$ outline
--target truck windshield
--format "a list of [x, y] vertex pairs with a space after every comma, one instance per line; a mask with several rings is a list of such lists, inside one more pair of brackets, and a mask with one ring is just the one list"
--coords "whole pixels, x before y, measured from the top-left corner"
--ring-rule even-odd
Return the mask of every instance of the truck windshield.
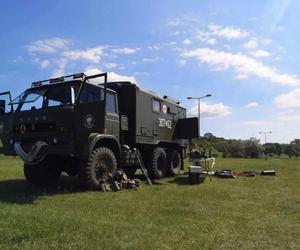
[[54, 86], [49, 86], [42, 88], [31, 89], [27, 90], [15, 99], [12, 103], [13, 105], [17, 105], [16, 111], [34, 110], [37, 109], [52, 107], [60, 106], [73, 105], [75, 101], [75, 91], [73, 86], [67, 85], [52, 85]]

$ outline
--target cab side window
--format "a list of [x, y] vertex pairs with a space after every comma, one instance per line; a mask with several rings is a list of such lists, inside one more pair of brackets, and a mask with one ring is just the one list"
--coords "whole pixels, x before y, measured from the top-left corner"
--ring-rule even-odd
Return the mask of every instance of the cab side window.
[[103, 91], [101, 87], [94, 85], [86, 84], [82, 90], [80, 97], [79, 103], [87, 103], [98, 102], [103, 101]]
[[160, 101], [153, 99], [152, 100], [152, 110], [155, 112], [160, 112], [161, 108], [161, 104]]
[[113, 113], [117, 113], [116, 104], [116, 96], [114, 94], [107, 92], [106, 101], [106, 112]]

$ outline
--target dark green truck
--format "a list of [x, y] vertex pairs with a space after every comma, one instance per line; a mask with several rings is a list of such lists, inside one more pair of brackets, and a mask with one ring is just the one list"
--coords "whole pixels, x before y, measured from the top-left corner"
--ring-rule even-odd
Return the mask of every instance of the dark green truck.
[[55, 182], [63, 171], [72, 176], [78, 175], [81, 184], [90, 189], [98, 188], [100, 180], [114, 173], [118, 168], [122, 168], [128, 175], [133, 175], [139, 166], [137, 158], [138, 150], [151, 178], [157, 179], [178, 174], [183, 165], [184, 151], [186, 147], [186, 140], [198, 136], [198, 120], [194, 118], [186, 118], [186, 111], [177, 101], [166, 96], [162, 97], [150, 91], [129, 82], [107, 82], [107, 73], [88, 76], [81, 73], [32, 83], [31, 87], [13, 101], [9, 92], [0, 93], [0, 154], [9, 155], [18, 155], [24, 162], [24, 175], [29, 182], [36, 185], [46, 185]]

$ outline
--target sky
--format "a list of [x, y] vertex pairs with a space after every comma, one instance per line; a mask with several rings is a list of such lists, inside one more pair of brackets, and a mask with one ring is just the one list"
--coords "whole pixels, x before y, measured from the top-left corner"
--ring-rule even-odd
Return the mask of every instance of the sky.
[[187, 96], [200, 97], [211, 93], [211, 97], [201, 99], [201, 136], [208, 131], [219, 137], [238, 139], [248, 139], [253, 136], [264, 142], [264, 136], [258, 132], [273, 132], [267, 135], [268, 142], [289, 142], [299, 137], [300, 117], [299, 109], [300, 105], [300, 33], [298, 17], [300, 12], [300, 1], [293, 0], [237, 1], [157, 0], [114, 0], [106, 1], [96, 0], [18, 1], [2, 1], [0, 20], [0, 92], [10, 90], [15, 97], [30, 86], [31, 82], [80, 72], [91, 74], [97, 72], [109, 72], [109, 80], [130, 80], [162, 95], [167, 95], [181, 101], [182, 105], [187, 108], [189, 116], [197, 116], [197, 101], [187, 100]]

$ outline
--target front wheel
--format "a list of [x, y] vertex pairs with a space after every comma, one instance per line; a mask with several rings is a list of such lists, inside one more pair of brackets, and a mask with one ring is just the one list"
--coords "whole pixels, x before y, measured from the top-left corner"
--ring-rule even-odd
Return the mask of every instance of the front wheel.
[[24, 164], [24, 175], [27, 181], [32, 184], [35, 185], [42, 186], [46, 186], [55, 183], [59, 178], [61, 174], [61, 169], [49, 158], [45, 158], [43, 161], [37, 164], [33, 165]]
[[82, 162], [79, 171], [79, 178], [80, 182], [83, 186], [93, 190], [99, 189], [99, 185], [101, 181], [106, 181], [113, 177], [117, 170], [117, 161], [113, 151], [106, 147], [100, 147], [93, 150], [90, 155], [88, 159]]

